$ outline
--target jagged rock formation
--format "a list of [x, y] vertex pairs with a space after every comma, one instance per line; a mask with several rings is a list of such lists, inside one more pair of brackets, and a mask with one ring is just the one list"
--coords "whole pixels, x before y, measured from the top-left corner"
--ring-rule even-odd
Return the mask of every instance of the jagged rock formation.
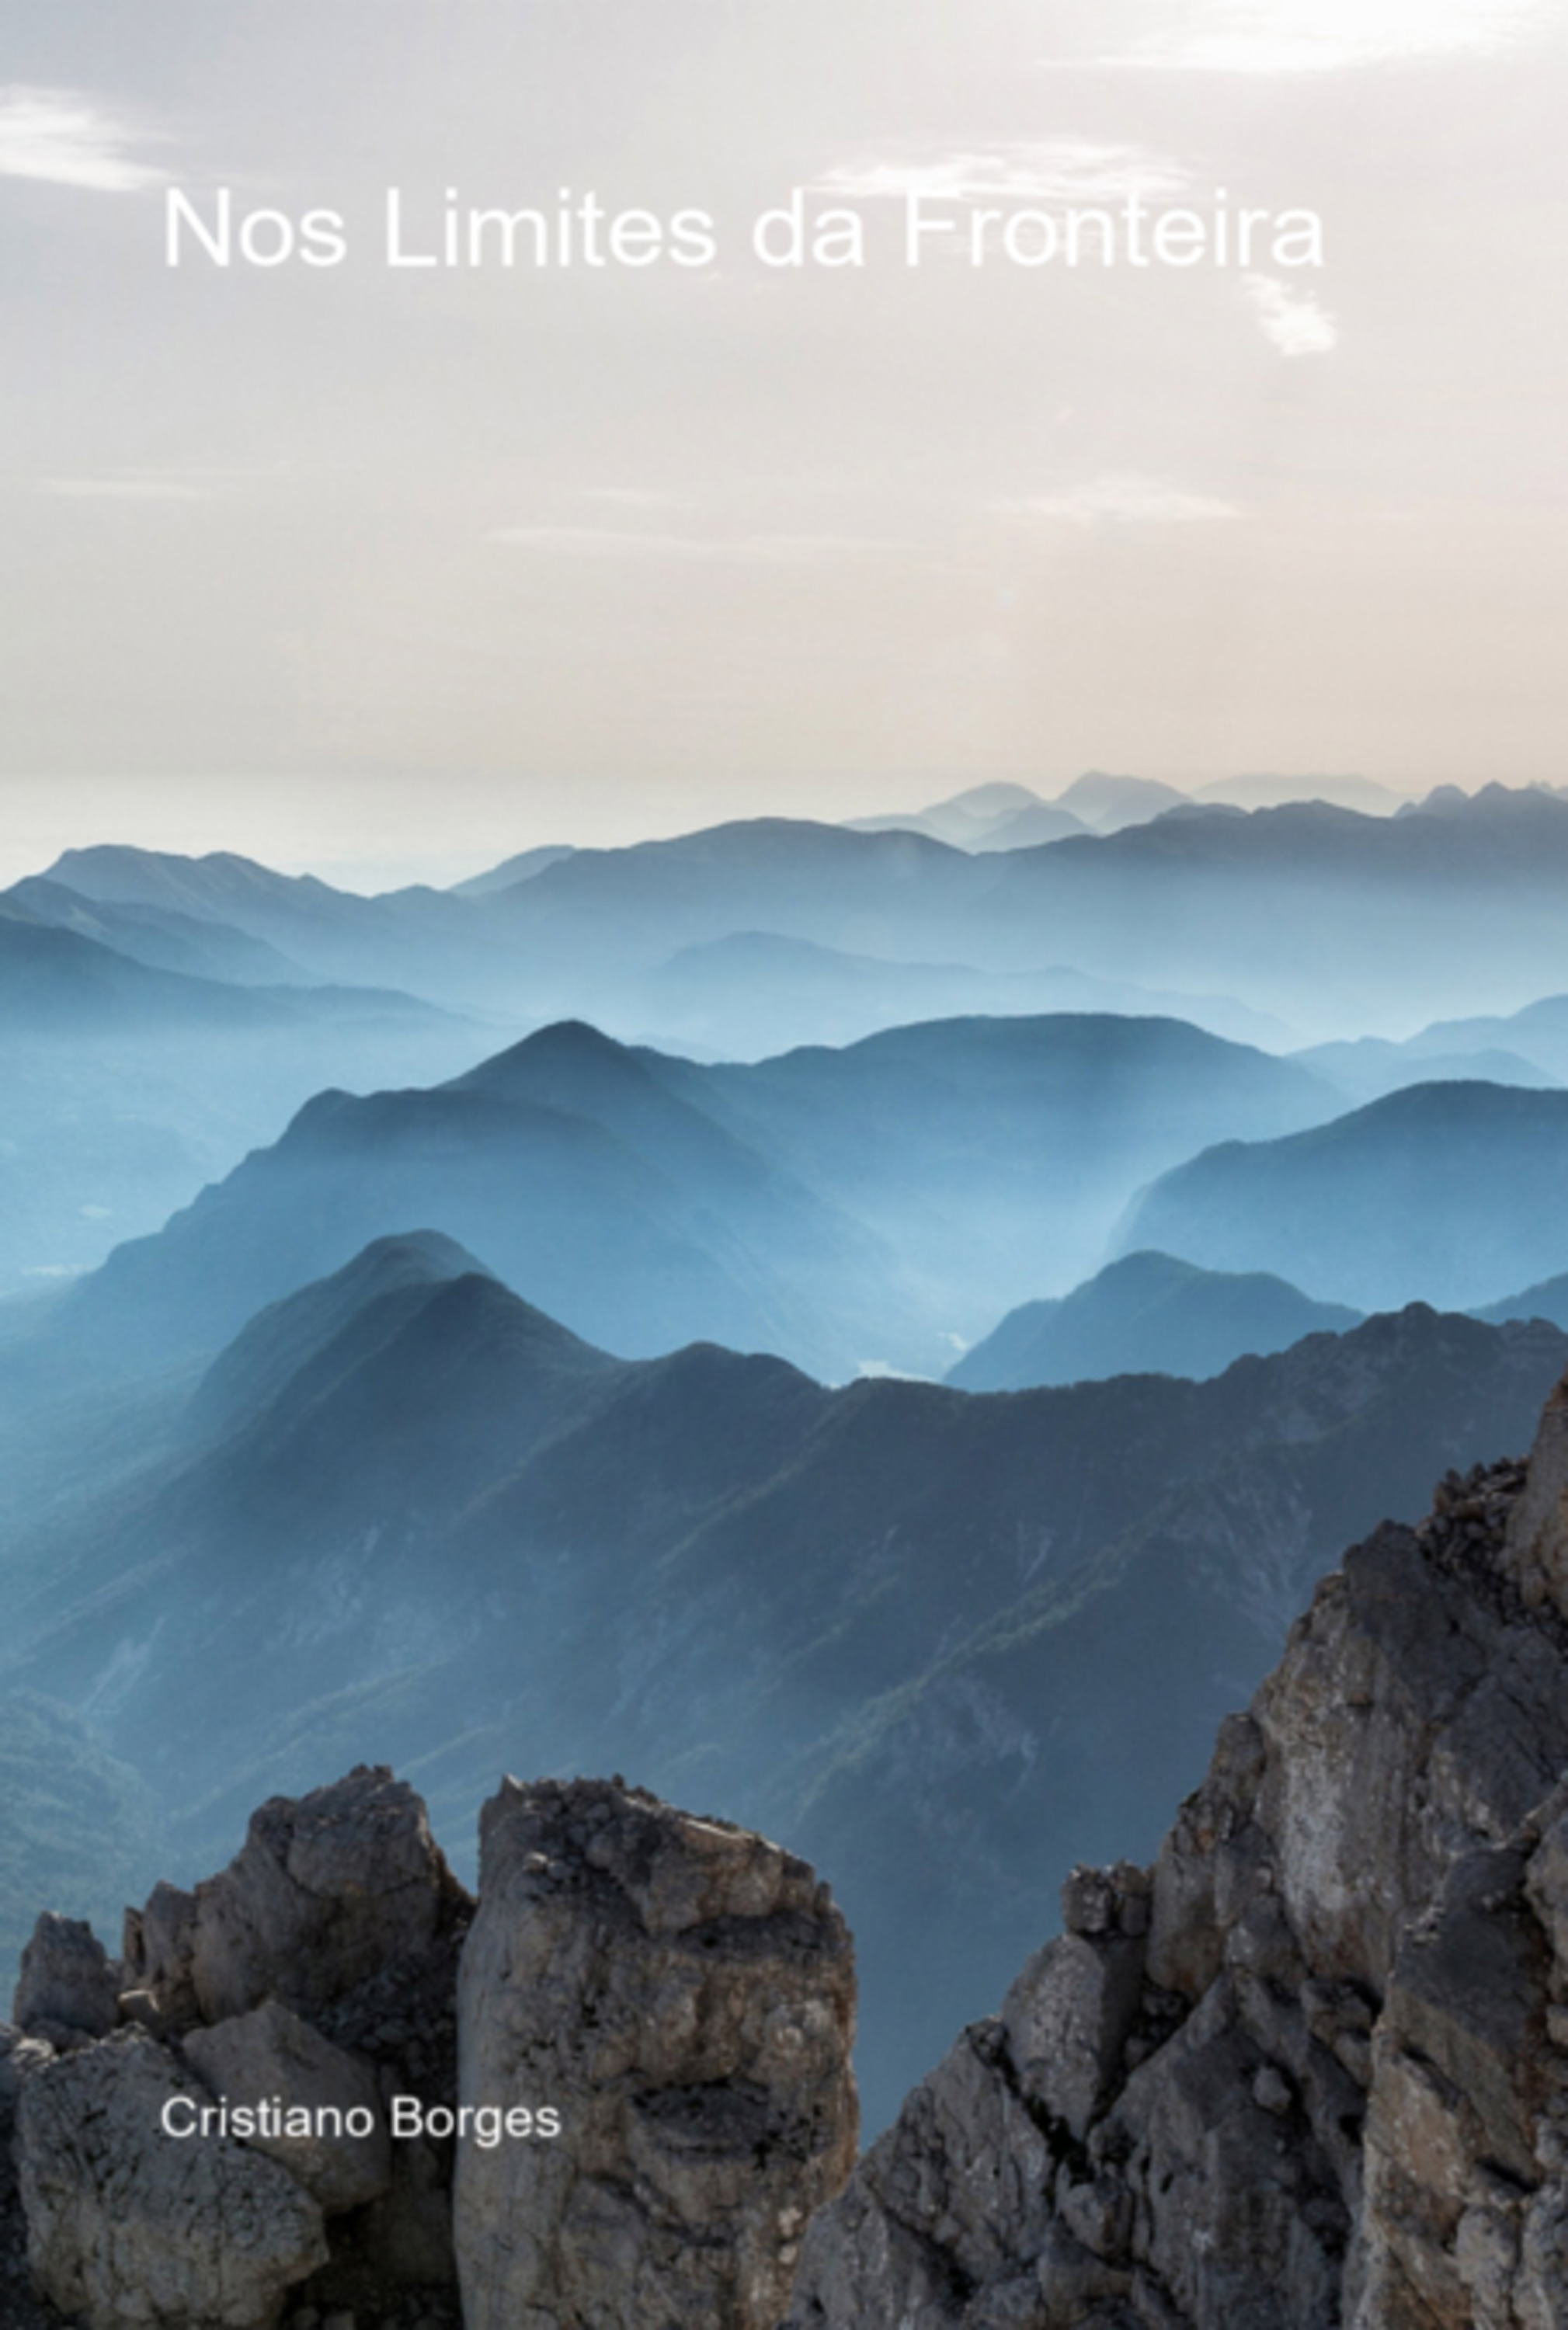
[[[371, 2309], [388, 2319], [412, 2291], [436, 2323], [457, 2318], [449, 2222], [450, 2148], [422, 2137], [389, 2144], [383, 2108], [394, 2092], [455, 2103], [455, 1961], [474, 1906], [434, 1843], [420, 1799], [383, 1768], [363, 1768], [298, 1802], [276, 1798], [254, 1814], [243, 1849], [227, 1870], [190, 1892], [161, 1884], [143, 1909], [128, 1911], [122, 1956], [112, 1961], [87, 1926], [45, 1915], [25, 1953], [14, 2012], [21, 2038], [12, 2051], [16, 2181], [33, 2284], [61, 2315], [99, 2330], [137, 2324], [272, 2330], [291, 2294], [309, 2306]], [[171, 2136], [161, 2123], [165, 2104], [178, 2097], [186, 2114], [227, 2101], [250, 2107], [276, 2098], [318, 2113], [326, 2134]]]
[[810, 2212], [839, 2190], [855, 2162], [857, 2119], [850, 2060], [855, 2005], [852, 1943], [841, 1916], [807, 1863], [735, 1826], [677, 1814], [640, 1790], [583, 1782], [505, 1787], [482, 1815], [481, 1906], [464, 1955], [459, 1987], [460, 2086], [464, 2102], [553, 2104], [565, 2126], [556, 2142], [460, 2151], [454, 2216], [467, 2330], [546, 2330], [546, 2325], [615, 2323], [631, 2330], [771, 2330], [787, 2305], [800, 2237]]
[[206, 2090], [183, 2072], [176, 2057], [145, 2032], [135, 2029], [62, 2055], [24, 2081], [19, 2117], [19, 2179], [34, 2278], [61, 2313], [97, 2330], [173, 2322], [235, 2330], [277, 2322], [286, 2292], [328, 2261], [322, 2209], [296, 2179], [260, 2152], [228, 2139], [175, 2142], [164, 2133], [159, 2116], [176, 2097], [194, 2107], [211, 2099]]
[[1418, 1530], [1384, 1526], [1326, 1581], [1250, 1711], [1225, 1723], [1207, 1780], [1184, 1806], [1153, 1870], [1075, 1871], [1063, 1893], [1064, 1931], [1023, 1970], [998, 2017], [968, 2030], [807, 2235], [789, 2330], [1562, 2330], [1568, 2319], [1568, 1383], [1549, 1404], [1534, 1460], [1447, 1478]]
[[[455, 2325], [614, 2321], [630, 2330], [769, 2330], [782, 2309], [807, 2215], [842, 2184], [855, 2156], [854, 1964], [845, 1925], [808, 1866], [746, 1832], [679, 1814], [622, 1784], [506, 1785], [484, 1816], [486, 1903], [481, 1911], [451, 1876], [418, 1797], [386, 1769], [361, 1767], [334, 1786], [262, 1806], [231, 1868], [189, 1893], [164, 1884], [127, 1920], [123, 1957], [111, 1961], [88, 1927], [45, 1915], [27, 1949], [12, 2024], [0, 2026], [0, 2320], [7, 2330], [42, 2330], [62, 2320], [103, 2330], [455, 2330]], [[302, 2114], [303, 2125], [212, 2123], [186, 2136], [198, 2114], [275, 2101]], [[492, 2140], [484, 2113], [533, 2103], [538, 2125]], [[462, 1960], [462, 2076], [458, 2064], [458, 1960]], [[544, 2276], [522, 2291], [524, 2260]]]

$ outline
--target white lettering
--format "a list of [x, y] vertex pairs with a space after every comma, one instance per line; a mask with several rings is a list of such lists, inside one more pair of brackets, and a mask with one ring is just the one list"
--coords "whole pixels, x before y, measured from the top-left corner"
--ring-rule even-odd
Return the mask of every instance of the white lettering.
[[181, 228], [187, 227], [215, 264], [226, 268], [231, 262], [231, 193], [226, 186], [217, 192], [217, 226], [211, 232], [188, 197], [180, 189], [167, 189], [165, 200], [165, 264], [175, 269], [182, 263]]
[[950, 234], [957, 232], [956, 223], [950, 218], [926, 218], [925, 213], [925, 197], [912, 190], [906, 195], [906, 226], [905, 245], [906, 265], [912, 269], [919, 269], [922, 263], [923, 238], [929, 235]]
[[439, 262], [435, 254], [407, 252], [403, 247], [403, 228], [401, 191], [396, 188], [388, 188], [386, 199], [386, 262], [389, 268], [419, 268], [436, 267]]

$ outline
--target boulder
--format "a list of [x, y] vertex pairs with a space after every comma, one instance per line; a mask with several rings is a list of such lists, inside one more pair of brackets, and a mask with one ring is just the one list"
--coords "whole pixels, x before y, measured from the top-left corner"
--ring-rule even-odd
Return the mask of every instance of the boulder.
[[[378, 2200], [390, 2190], [392, 2150], [377, 2082], [366, 2066], [326, 2039], [279, 2003], [272, 2001], [251, 2013], [189, 2033], [183, 2054], [213, 2092], [248, 2107], [275, 2097], [283, 2106], [330, 2116], [311, 2135], [256, 2135], [247, 2139], [253, 2148], [281, 2163], [330, 2216]], [[369, 2133], [358, 2133], [365, 2118], [371, 2123]]]
[[360, 1766], [344, 1779], [298, 1800], [272, 1799], [252, 1816], [245, 1846], [225, 1872], [197, 1888], [189, 1934], [172, 1918], [166, 1957], [177, 1986], [185, 1974], [203, 2021], [215, 2024], [275, 1998], [310, 2018], [392, 1964], [418, 1958], [432, 1949], [448, 1909], [464, 1897], [432, 1837], [421, 1799], [386, 1768]]
[[463, 1951], [458, 1997], [460, 2100], [463, 2105], [557, 2113], [560, 2134], [459, 2145], [453, 2223], [467, 2330], [541, 2330], [558, 2322], [613, 2323], [623, 2330], [772, 2330], [787, 2303], [800, 2237], [810, 2213], [840, 2188], [854, 2161], [857, 2116], [851, 2061], [855, 1998], [852, 1945], [842, 1918], [809, 1867], [757, 1835], [681, 1813], [621, 1783], [506, 1784], [483, 1812], [480, 1907]]
[[288, 2292], [325, 2262], [327, 2253], [320, 2206], [282, 2166], [254, 2150], [215, 2135], [176, 2139], [164, 2131], [161, 2116], [173, 2098], [199, 2107], [213, 2099], [164, 2047], [141, 2030], [127, 2030], [102, 2042], [47, 2062], [24, 2079], [17, 2117], [16, 2159], [33, 2271], [40, 2289], [63, 2315], [92, 2330], [275, 2330]]

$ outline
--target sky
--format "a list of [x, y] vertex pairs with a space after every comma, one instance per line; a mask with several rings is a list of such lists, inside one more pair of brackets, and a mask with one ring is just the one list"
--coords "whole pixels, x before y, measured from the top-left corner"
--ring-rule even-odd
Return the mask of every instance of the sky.
[[[539, 841], [610, 842], [762, 812], [838, 818], [905, 807], [998, 777], [1055, 791], [1091, 765], [1195, 783], [1244, 771], [1358, 772], [1399, 789], [1567, 779], [1568, 272], [1563, 267], [1568, 26], [1562, 0], [270, 0], [264, 10], [197, 0], [81, 0], [51, 10], [0, 0], [0, 875], [31, 870], [85, 839], [231, 848], [358, 879], [458, 872]], [[1212, 214], [1227, 204], [1321, 216], [1322, 264], [1022, 266], [984, 229], [978, 268], [963, 253], [978, 210], [1144, 202]], [[383, 233], [388, 188], [401, 194], [406, 253], [437, 249], [445, 212], [578, 203], [713, 220], [711, 264], [388, 267]], [[170, 189], [213, 232], [222, 189], [263, 255], [312, 208], [342, 220], [344, 262], [217, 265], [187, 231], [178, 268], [165, 263]], [[864, 221], [864, 266], [768, 268], [751, 250], [752, 222], [795, 190]], [[957, 228], [903, 265], [904, 203], [914, 191]]]

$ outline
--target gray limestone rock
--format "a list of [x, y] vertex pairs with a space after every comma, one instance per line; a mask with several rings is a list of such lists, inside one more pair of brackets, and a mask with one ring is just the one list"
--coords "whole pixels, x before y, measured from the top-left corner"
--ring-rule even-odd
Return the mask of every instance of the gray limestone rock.
[[459, 1982], [460, 2096], [465, 2106], [558, 2112], [560, 2135], [460, 2144], [455, 2196], [455, 2238], [468, 2330], [546, 2330], [554, 2324], [613, 2324], [625, 2330], [772, 2330], [786, 2305], [799, 2240], [811, 2212], [838, 2191], [853, 2164], [857, 2111], [849, 2059], [854, 2017], [853, 1946], [841, 1917], [808, 1866], [757, 1835], [683, 1814], [619, 1783], [506, 1784], [483, 1813], [481, 1906], [464, 1949]]
[[193, 1975], [197, 1913], [195, 1894], [160, 1881], [143, 1909], [126, 1911], [122, 1949], [128, 1994], [146, 2001], [146, 2006], [132, 2018], [150, 2022], [155, 2018], [175, 2031], [188, 2026], [201, 2019]]
[[1507, 1530], [1508, 1558], [1527, 1606], [1535, 1607], [1545, 1602], [1568, 1619], [1568, 1382], [1566, 1378], [1548, 1401], [1531, 1460], [1527, 1483], [1512, 1513]]
[[113, 2031], [118, 2020], [118, 1994], [120, 1985], [118, 1975], [89, 1924], [44, 1911], [24, 1951], [13, 2011], [14, 2022], [24, 2032], [56, 2039], [96, 2040]]
[[1440, 1484], [1434, 1514], [1415, 1531], [1386, 1526], [1327, 1580], [1250, 1711], [1223, 1725], [1208, 1778], [1180, 1812], [1146, 1887], [1134, 1871], [1073, 1872], [1063, 1899], [1065, 1932], [1025, 1968], [998, 2022], [967, 2034], [809, 2229], [788, 2330], [926, 2330], [1100, 2323], [1201, 2330], [1568, 2330], [1568, 1385], [1550, 1403], [1529, 1469], [1510, 1462]]
[[297, 1801], [275, 1798], [252, 1816], [245, 1846], [227, 1871], [197, 1889], [188, 1943], [176, 1918], [168, 1946], [177, 1984], [185, 1967], [203, 2021], [215, 2023], [275, 1997], [308, 2018], [390, 1964], [430, 1951], [448, 1905], [460, 1891], [430, 1833], [424, 1806], [414, 1792], [383, 1767], [361, 1767], [341, 1781]]
[[248, 2139], [254, 2149], [281, 2163], [329, 2215], [377, 2201], [390, 2190], [392, 2149], [376, 2079], [367, 2067], [333, 2044], [275, 2000], [249, 2014], [190, 2032], [183, 2046], [185, 2058], [213, 2093], [250, 2107], [276, 2097], [282, 2105], [322, 2116], [317, 2130], [307, 2135], [258, 2135]]
[[161, 2117], [171, 2098], [213, 2100], [163, 2047], [138, 2030], [35, 2068], [24, 2080], [18, 2111], [17, 2164], [33, 2276], [50, 2302], [87, 2330], [130, 2330], [144, 2324], [163, 2330], [274, 2330], [288, 2292], [326, 2260], [321, 2210], [284, 2168], [246, 2146], [215, 2136], [175, 2139], [162, 2130]]

